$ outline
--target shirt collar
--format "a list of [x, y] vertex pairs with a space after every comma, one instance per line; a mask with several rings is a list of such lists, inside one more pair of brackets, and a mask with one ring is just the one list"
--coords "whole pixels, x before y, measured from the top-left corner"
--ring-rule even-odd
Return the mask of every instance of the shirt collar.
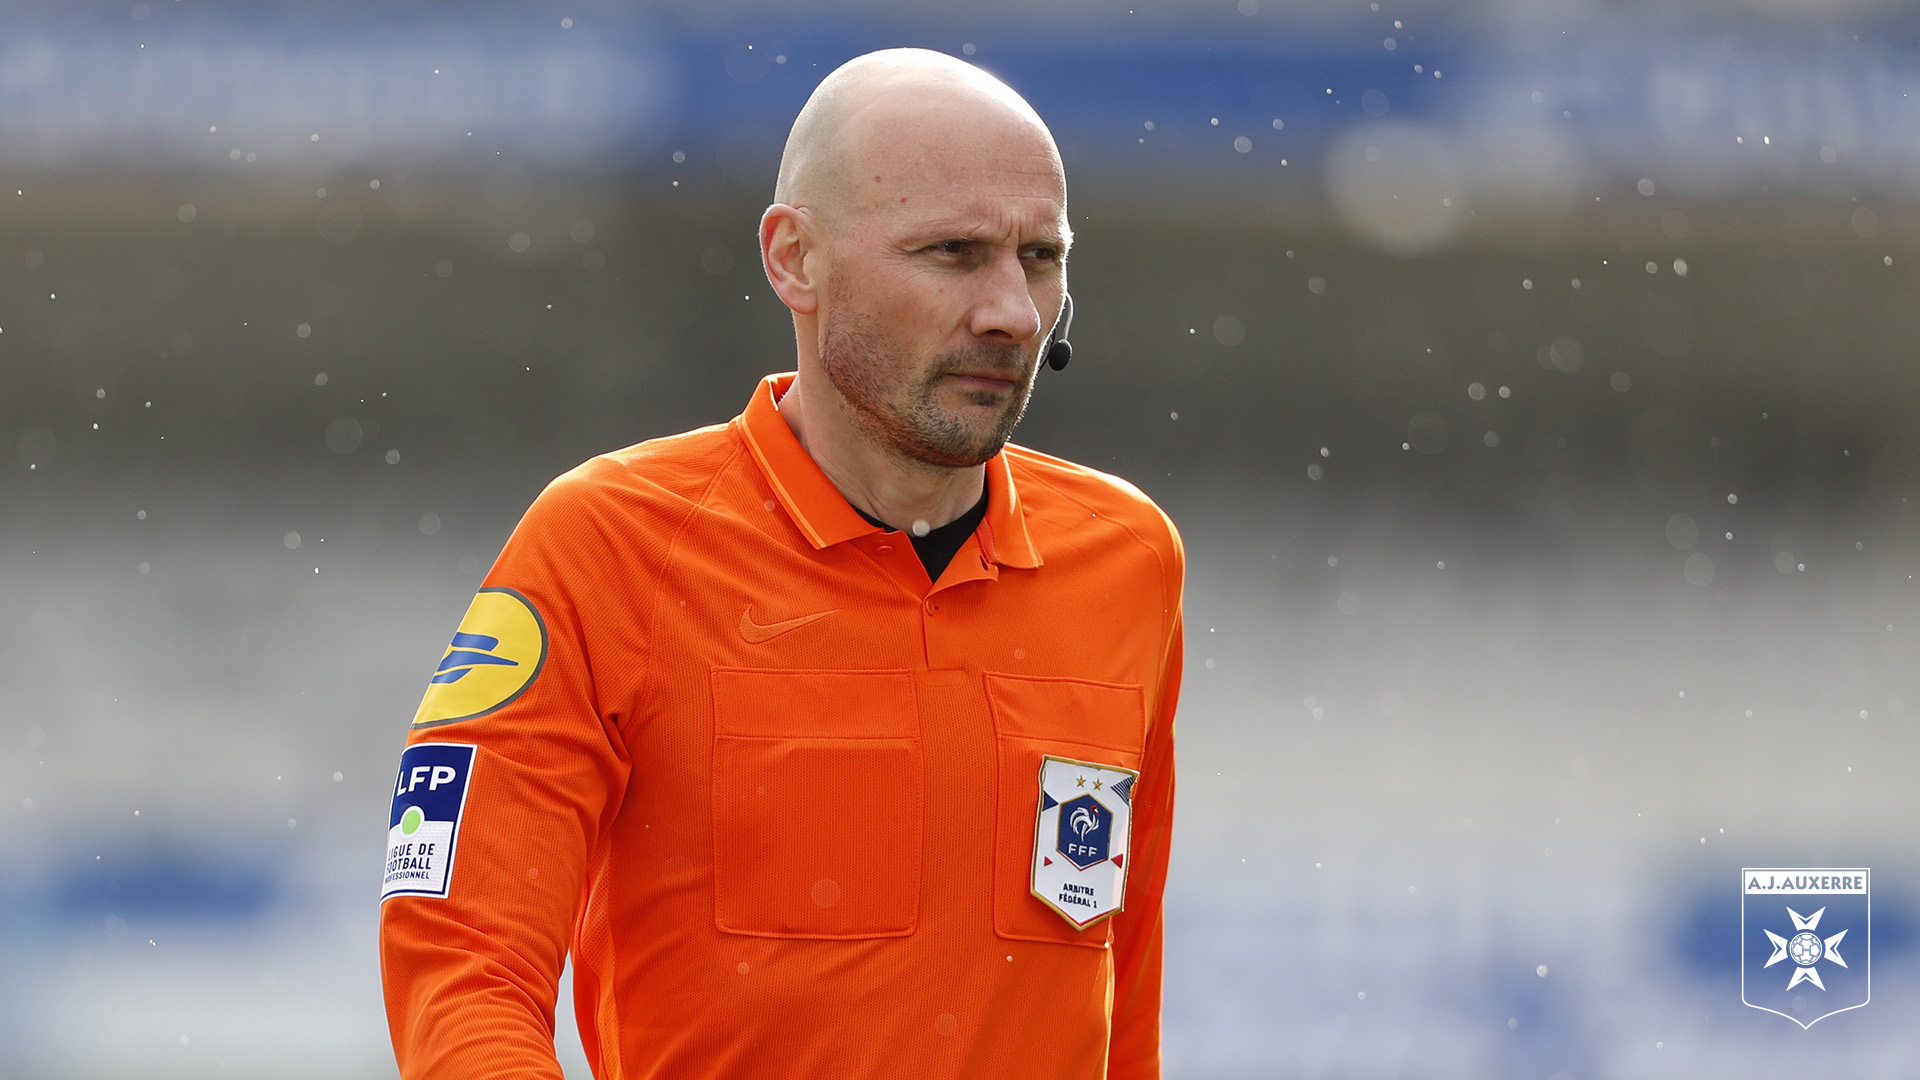
[[[783, 507], [814, 548], [819, 549], [881, 531], [860, 516], [801, 445], [775, 404], [796, 377], [792, 372], [770, 375], [761, 381], [742, 415], [735, 421], [747, 445]], [[1035, 568], [1042, 564], [1026, 526], [1025, 515], [1004, 450], [987, 462], [988, 511], [977, 534], [984, 557], [990, 562], [1015, 568]]]

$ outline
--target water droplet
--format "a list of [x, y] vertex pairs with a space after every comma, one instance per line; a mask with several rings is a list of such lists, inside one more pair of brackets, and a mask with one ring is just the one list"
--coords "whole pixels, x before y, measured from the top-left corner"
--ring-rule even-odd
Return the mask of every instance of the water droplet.
[[1709, 586], [1713, 580], [1715, 569], [1712, 559], [1704, 554], [1697, 552], [1688, 556], [1683, 567], [1683, 575], [1689, 583], [1702, 588]]
[[324, 442], [329, 449], [338, 454], [347, 454], [353, 452], [360, 444], [364, 436], [362, 425], [353, 417], [343, 416], [335, 419], [328, 426], [324, 435]]

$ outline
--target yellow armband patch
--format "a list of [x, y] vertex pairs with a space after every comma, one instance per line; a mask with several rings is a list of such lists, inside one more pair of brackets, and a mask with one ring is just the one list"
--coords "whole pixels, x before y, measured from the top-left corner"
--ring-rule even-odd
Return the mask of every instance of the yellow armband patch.
[[498, 710], [518, 698], [538, 675], [546, 659], [547, 637], [543, 619], [525, 596], [509, 588], [490, 587], [479, 590], [442, 658], [412, 722], [414, 727], [431, 726], [475, 718]]

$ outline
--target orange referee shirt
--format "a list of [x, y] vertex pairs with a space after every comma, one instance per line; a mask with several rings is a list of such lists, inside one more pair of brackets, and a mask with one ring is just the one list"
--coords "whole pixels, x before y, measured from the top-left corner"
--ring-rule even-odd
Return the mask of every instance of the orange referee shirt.
[[1142, 493], [1116, 478], [1012, 445], [988, 463], [986, 519], [934, 583], [905, 537], [866, 523], [807, 455], [775, 408], [788, 375], [768, 377], [736, 420], [595, 458], [552, 482], [521, 521], [456, 633], [420, 707], [397, 778], [381, 917], [382, 972], [395, 1051], [405, 1077], [560, 1077], [551, 1043], [557, 984], [571, 948], [580, 1032], [598, 1078], [1158, 1078], [1162, 911], [1174, 788], [1173, 717], [1181, 670], [1183, 550], [1172, 524]]

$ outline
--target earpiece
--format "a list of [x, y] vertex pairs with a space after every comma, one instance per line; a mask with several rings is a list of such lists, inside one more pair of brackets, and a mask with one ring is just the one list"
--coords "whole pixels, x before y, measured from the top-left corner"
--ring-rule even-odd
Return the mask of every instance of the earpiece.
[[1042, 358], [1051, 369], [1058, 371], [1064, 369], [1071, 359], [1073, 350], [1066, 336], [1069, 331], [1073, 315], [1073, 302], [1070, 294], [1064, 294], [1061, 314], [1049, 335], [1047, 345], [1042, 354]]

